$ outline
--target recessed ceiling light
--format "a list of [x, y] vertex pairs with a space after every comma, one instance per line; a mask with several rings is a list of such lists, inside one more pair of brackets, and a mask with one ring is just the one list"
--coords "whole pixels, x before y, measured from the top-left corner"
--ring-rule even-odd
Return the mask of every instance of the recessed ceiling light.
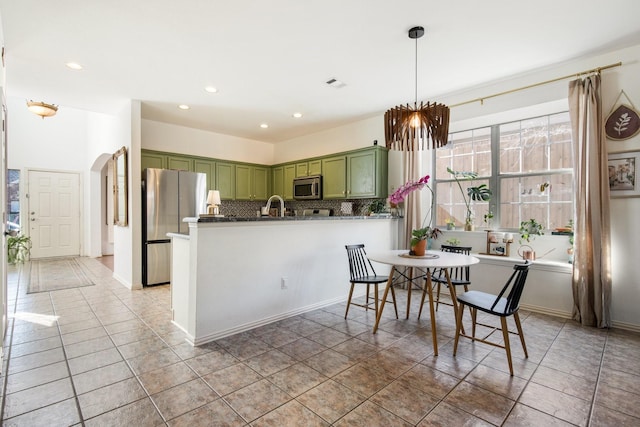
[[82, 70], [83, 68], [83, 66], [75, 62], [67, 62], [65, 65], [69, 68], [73, 70]]
[[211, 86], [206, 86], [205, 89], [206, 92], [213, 93], [215, 93], [219, 90], [215, 87]]
[[261, 125], [260, 123], [260, 127], [264, 129], [268, 128], [270, 126], [266, 123], [262, 123]]
[[295, 118], [302, 118], [303, 116], [303, 114], [299, 112], [296, 112], [291, 115]]
[[182, 105], [178, 105], [178, 108], [183, 110], [187, 110], [191, 108], [189, 106], [185, 104], [180, 104]]

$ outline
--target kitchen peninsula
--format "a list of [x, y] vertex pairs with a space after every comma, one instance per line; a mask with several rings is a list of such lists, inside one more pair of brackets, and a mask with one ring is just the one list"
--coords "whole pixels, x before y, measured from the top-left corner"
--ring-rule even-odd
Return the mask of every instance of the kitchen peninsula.
[[187, 333], [187, 340], [193, 345], [198, 345], [308, 311], [345, 300], [348, 294], [349, 274], [345, 245], [349, 244], [364, 243], [368, 251], [395, 249], [400, 221], [396, 218], [381, 218], [361, 216], [339, 217], [225, 218], [186, 218], [189, 228], [189, 235], [171, 234], [172, 244], [171, 294], [173, 322]]

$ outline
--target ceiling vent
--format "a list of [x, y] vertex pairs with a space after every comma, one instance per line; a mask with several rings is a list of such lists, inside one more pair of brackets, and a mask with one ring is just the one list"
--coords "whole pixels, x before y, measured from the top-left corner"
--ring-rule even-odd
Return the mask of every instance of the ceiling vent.
[[345, 83], [338, 80], [334, 78], [331, 79], [327, 81], [326, 80], [326, 84], [333, 88], [338, 89], [345, 87], [346, 85]]

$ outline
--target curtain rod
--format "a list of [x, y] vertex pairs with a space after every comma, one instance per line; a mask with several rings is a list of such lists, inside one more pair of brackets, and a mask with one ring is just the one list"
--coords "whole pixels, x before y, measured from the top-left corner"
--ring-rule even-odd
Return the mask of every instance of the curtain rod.
[[594, 73], [598, 73], [603, 70], [616, 67], [621, 66], [622, 62], [608, 65], [564, 76], [541, 82], [532, 84], [514, 89], [509, 90], [486, 96], [451, 105], [448, 106], [451, 108], [456, 107], [476, 102], [480, 102], [483, 105], [484, 100], [512, 93], [555, 82], [582, 75]]

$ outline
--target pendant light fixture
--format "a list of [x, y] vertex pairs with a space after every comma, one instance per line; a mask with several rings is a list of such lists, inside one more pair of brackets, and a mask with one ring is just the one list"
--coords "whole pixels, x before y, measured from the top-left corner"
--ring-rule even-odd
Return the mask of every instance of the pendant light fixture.
[[58, 109], [56, 105], [44, 103], [45, 102], [37, 102], [30, 100], [32, 101], [27, 101], [28, 110], [40, 116], [44, 119], [45, 117], [49, 117], [55, 115]]
[[424, 150], [426, 140], [426, 147], [429, 148], [429, 139], [431, 143], [431, 148], [437, 148], [446, 145], [448, 141], [449, 109], [445, 104], [425, 102], [417, 103], [418, 67], [418, 59], [417, 40], [424, 35], [424, 28], [419, 25], [410, 29], [408, 33], [408, 37], [415, 40], [415, 88], [414, 105], [400, 105], [388, 110], [384, 115], [386, 148], [403, 151]]

